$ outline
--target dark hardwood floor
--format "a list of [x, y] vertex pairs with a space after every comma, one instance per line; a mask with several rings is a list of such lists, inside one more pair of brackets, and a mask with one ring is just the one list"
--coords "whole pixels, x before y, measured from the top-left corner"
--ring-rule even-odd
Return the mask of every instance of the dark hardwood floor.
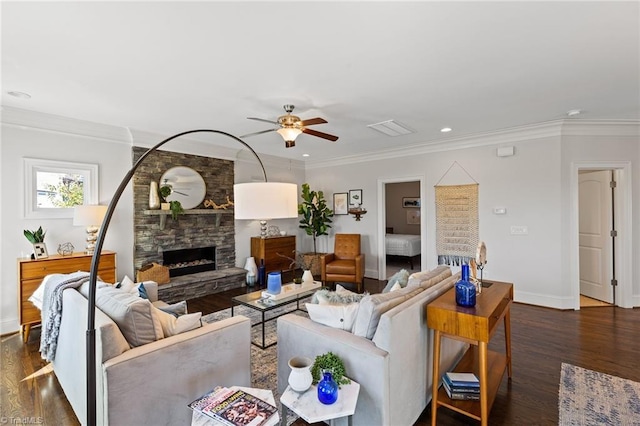
[[[640, 352], [640, 310], [609, 307], [584, 308], [579, 311], [563, 311], [515, 303], [512, 307], [511, 321], [512, 331], [513, 378], [509, 381], [505, 376], [493, 406], [489, 421], [490, 425], [558, 425], [558, 394], [561, 362], [565, 362], [640, 382], [640, 371], [637, 367], [637, 357]], [[0, 342], [1, 379], [0, 422], [12, 424], [78, 425], [77, 421], [53, 373], [48, 371], [47, 363], [42, 360], [38, 351], [40, 334], [38, 327], [33, 329], [29, 341], [23, 345], [19, 334], [3, 336]], [[230, 306], [230, 298], [247, 290], [238, 289], [189, 301], [189, 310], [209, 313]], [[441, 407], [438, 411], [438, 425], [467, 425], [480, 423]], [[501, 326], [489, 348], [502, 351], [504, 347], [504, 335]], [[385, 281], [365, 280], [365, 291], [378, 292], [384, 287]], [[415, 425], [430, 425], [430, 409], [428, 406]], [[305, 425], [304, 421], [297, 421], [295, 425]], [[415, 348], [416, 352], [423, 352], [423, 348]]]

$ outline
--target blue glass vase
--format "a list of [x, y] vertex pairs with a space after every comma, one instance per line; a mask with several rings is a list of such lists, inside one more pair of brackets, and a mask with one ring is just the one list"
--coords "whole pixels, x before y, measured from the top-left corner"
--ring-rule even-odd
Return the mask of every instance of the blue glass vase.
[[266, 267], [264, 263], [264, 259], [260, 259], [260, 265], [258, 268], [258, 277], [257, 281], [258, 285], [261, 289], [265, 287], [266, 279]]
[[282, 285], [281, 274], [280, 272], [269, 272], [267, 280], [267, 292], [273, 295], [280, 294]]
[[338, 385], [333, 378], [330, 371], [323, 371], [323, 377], [320, 381], [317, 386], [317, 390], [318, 398], [320, 402], [326, 405], [330, 405], [336, 402], [338, 397]]
[[466, 307], [471, 307], [475, 306], [476, 302], [476, 288], [474, 284], [469, 281], [469, 265], [463, 264], [461, 270], [461, 279], [455, 284], [456, 302], [458, 305]]

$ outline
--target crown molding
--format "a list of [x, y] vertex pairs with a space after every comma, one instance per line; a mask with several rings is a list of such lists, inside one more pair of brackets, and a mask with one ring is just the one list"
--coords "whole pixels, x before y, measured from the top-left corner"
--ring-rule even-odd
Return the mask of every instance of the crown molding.
[[80, 120], [52, 114], [44, 113], [2, 105], [1, 108], [1, 121], [3, 125], [15, 126], [23, 128], [29, 128], [58, 133], [70, 134], [98, 139], [105, 141], [118, 143], [131, 144], [131, 136], [126, 128]]
[[476, 134], [427, 142], [399, 148], [378, 151], [371, 153], [344, 157], [323, 161], [313, 162], [307, 161], [307, 169], [321, 168], [380, 160], [386, 160], [390, 158], [398, 158], [431, 153], [494, 145], [504, 145], [538, 140], [544, 138], [570, 136], [638, 136], [640, 132], [640, 120], [588, 120], [565, 119], [544, 122]]

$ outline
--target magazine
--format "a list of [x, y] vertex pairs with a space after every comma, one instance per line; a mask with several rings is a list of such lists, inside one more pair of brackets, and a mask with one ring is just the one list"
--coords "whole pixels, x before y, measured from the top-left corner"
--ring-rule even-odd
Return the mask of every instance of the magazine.
[[277, 411], [276, 407], [242, 390], [230, 390], [227, 388], [218, 388], [188, 405], [193, 409], [221, 423], [231, 426], [260, 426], [265, 424]]

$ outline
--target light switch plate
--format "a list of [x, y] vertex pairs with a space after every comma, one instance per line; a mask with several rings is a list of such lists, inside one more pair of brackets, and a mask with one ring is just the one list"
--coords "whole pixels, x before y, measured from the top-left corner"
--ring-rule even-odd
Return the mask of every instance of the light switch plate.
[[511, 235], [528, 235], [528, 227], [526, 226], [520, 226], [512, 225], [510, 229], [511, 233]]

